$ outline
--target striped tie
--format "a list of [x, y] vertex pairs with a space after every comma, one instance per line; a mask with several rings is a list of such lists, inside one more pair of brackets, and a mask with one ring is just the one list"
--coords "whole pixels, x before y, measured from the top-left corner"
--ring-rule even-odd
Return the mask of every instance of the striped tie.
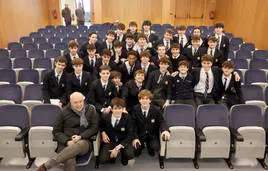
[[206, 74], [205, 86], [205, 90], [204, 94], [205, 100], [207, 98], [207, 94], [209, 87], [209, 77], [208, 72], [205, 72]]

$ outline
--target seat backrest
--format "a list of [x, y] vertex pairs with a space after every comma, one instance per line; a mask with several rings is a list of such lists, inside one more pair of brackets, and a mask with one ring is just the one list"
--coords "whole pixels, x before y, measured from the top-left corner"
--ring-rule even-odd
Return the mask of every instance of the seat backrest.
[[200, 105], [197, 110], [197, 116], [196, 120], [197, 126], [198, 128], [203, 129], [204, 127], [213, 126], [218, 126], [229, 127], [228, 116], [228, 109], [222, 104], [210, 104], [208, 105]]
[[233, 59], [234, 65], [235, 65], [235, 69], [249, 69], [248, 65], [248, 61], [245, 59]]
[[263, 59], [267, 60], [268, 58], [268, 51], [266, 50], [256, 50], [255, 52], [254, 50], [253, 59]]
[[263, 101], [264, 99], [262, 87], [258, 85], [242, 85], [241, 89], [242, 88], [243, 97], [245, 101], [254, 100], [259, 100]]
[[49, 104], [43, 104], [41, 105], [37, 105], [33, 106], [31, 116], [31, 126], [53, 126], [54, 123], [56, 119], [56, 115], [60, 112], [60, 108], [58, 106]]
[[15, 102], [16, 103], [20, 103], [21, 101], [22, 94], [20, 86], [15, 84], [3, 84], [5, 85], [0, 85], [0, 100], [11, 100]]
[[27, 109], [24, 105], [15, 104], [13, 105], [6, 105], [0, 106], [0, 126], [14, 126], [19, 127], [22, 129], [28, 128], [29, 126], [29, 117]]
[[47, 42], [45, 38], [43, 37], [38, 37], [34, 38], [34, 43], [41, 44], [46, 43]]
[[46, 58], [56, 58], [60, 56], [61, 56], [61, 54], [60, 50], [56, 49], [51, 49], [47, 50], [46, 54]]
[[49, 43], [41, 43], [39, 46], [39, 50], [46, 50], [53, 49], [53, 45]]
[[254, 51], [255, 49], [255, 45], [252, 43], [245, 43], [241, 45], [241, 50], [245, 50]]
[[24, 58], [17, 58], [19, 59], [15, 59], [13, 64], [13, 68], [17, 68], [30, 69], [32, 68], [32, 63], [30, 59], [28, 58], [22, 59]]
[[40, 68], [51, 69], [52, 65], [51, 60], [48, 58], [37, 58], [39, 59], [35, 59], [34, 62], [34, 68]]
[[12, 84], [15, 84], [16, 82], [16, 74], [14, 70], [8, 69], [1, 69], [0, 72], [0, 81], [8, 82]]
[[242, 104], [240, 105], [236, 105], [232, 106], [231, 111], [230, 124], [231, 128], [237, 129], [244, 126], [257, 126], [262, 127], [262, 113], [260, 106]]
[[18, 82], [29, 81], [27, 82], [32, 82], [36, 84], [38, 83], [39, 78], [38, 71], [30, 69], [26, 69], [28, 70], [23, 70], [19, 71], [18, 80]]
[[23, 45], [23, 49], [26, 50], [37, 50], [37, 44], [33, 43], [26, 43]]
[[0, 49], [0, 59], [8, 59], [9, 58], [9, 54], [8, 50], [4, 49]]
[[12, 64], [11, 59], [7, 59], [9, 58], [5, 59], [1, 59], [0, 65], [0, 69], [11, 69], [12, 68]]
[[32, 85], [28, 85], [25, 87], [24, 100], [36, 100], [43, 101], [42, 90], [42, 85], [36, 84], [30, 84]]
[[250, 84], [256, 82], [267, 82], [267, 79], [265, 71], [261, 70], [249, 70], [245, 72], [245, 82], [246, 84]]
[[41, 50], [36, 50], [38, 49], [34, 50], [30, 50], [28, 56], [30, 58], [44, 58], [44, 52]]
[[168, 127], [177, 126], [184, 126], [195, 127], [195, 113], [194, 109], [191, 105], [173, 104], [174, 105], [169, 105], [165, 108], [164, 113], [164, 117], [166, 121]]
[[57, 37], [53, 37], [51, 38], [47, 41], [51, 44], [55, 44], [60, 43], [60, 38]]
[[41, 36], [41, 34], [37, 32], [31, 32], [29, 35], [30, 37], [34, 39], [42, 37]]
[[238, 44], [239, 45], [243, 43], [243, 39], [238, 37], [235, 37], [231, 39], [230, 44]]
[[22, 45], [20, 43], [16, 42], [12, 42], [8, 43], [8, 50], [21, 50], [22, 49]]
[[268, 107], [266, 107], [264, 114], [264, 128], [267, 129], [268, 129]]
[[268, 69], [268, 61], [265, 59], [253, 59], [252, 61], [251, 59], [250, 65], [250, 69]]
[[64, 43], [58, 43], [55, 45], [55, 49], [61, 50], [65, 50], [68, 49], [68, 44]]
[[31, 37], [21, 37], [20, 39], [20, 43], [24, 44], [27, 43], [32, 43], [33, 42]]
[[249, 50], [239, 50], [236, 55], [236, 59], [251, 59], [252, 54], [251, 53]]
[[11, 50], [10, 58], [16, 58], [14, 59], [22, 58], [26, 58], [27, 56], [26, 55], [26, 51], [22, 49], [18, 50]]

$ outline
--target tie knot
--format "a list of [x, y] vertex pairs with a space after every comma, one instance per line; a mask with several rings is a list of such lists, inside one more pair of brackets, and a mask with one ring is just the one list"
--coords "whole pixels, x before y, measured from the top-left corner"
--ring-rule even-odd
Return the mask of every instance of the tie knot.
[[224, 77], [225, 81], [227, 80], [226, 76], [225, 79]]

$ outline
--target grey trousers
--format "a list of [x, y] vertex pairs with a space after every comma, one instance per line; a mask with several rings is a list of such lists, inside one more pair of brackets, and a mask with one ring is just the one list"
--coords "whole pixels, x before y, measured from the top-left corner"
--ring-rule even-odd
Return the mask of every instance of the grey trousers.
[[66, 147], [60, 152], [49, 160], [49, 161], [45, 163], [45, 165], [47, 169], [51, 169], [54, 166], [60, 163], [64, 163], [64, 171], [75, 171], [76, 163], [76, 155], [83, 155], [87, 153], [89, 151], [90, 147], [90, 142], [87, 140], [81, 140], [71, 146]]
[[193, 99], [178, 99], [174, 102], [177, 104], [187, 104], [191, 105], [195, 108], [196, 108], [195, 104], [195, 100]]

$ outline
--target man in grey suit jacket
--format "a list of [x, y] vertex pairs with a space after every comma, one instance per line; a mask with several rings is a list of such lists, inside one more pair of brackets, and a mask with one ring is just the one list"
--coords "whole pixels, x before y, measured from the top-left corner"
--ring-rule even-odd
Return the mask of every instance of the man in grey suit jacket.
[[58, 146], [56, 151], [58, 154], [51, 158], [45, 163], [39, 167], [37, 171], [45, 171], [60, 163], [64, 163], [64, 171], [75, 171], [76, 161], [75, 157], [79, 154], [80, 155], [84, 155], [92, 148], [89, 138], [96, 134], [99, 128], [99, 117], [93, 105], [89, 105], [85, 103], [85, 98], [82, 94], [78, 92], [74, 92], [70, 97], [70, 103], [60, 111], [57, 115], [56, 120], [53, 127], [53, 134], [58, 143]]

